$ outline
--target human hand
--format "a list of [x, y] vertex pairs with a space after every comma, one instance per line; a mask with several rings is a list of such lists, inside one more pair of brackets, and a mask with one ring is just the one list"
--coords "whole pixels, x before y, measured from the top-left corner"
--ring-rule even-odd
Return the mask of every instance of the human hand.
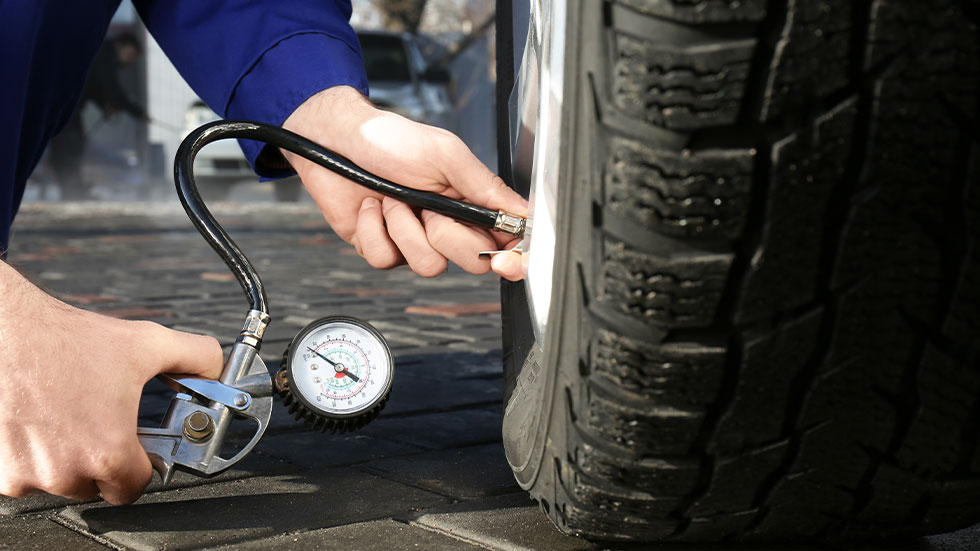
[[[477, 159], [460, 139], [448, 131], [414, 122], [399, 115], [378, 109], [352, 87], [334, 87], [311, 97], [293, 112], [282, 126], [348, 158], [361, 167], [379, 176], [407, 186], [526, 216], [527, 203]], [[492, 261], [479, 258], [479, 251], [511, 248], [520, 240], [512, 236], [472, 227], [431, 211], [414, 209], [406, 204], [371, 191], [291, 153], [283, 152], [334, 230], [375, 268], [390, 268], [406, 262], [417, 274], [429, 277], [442, 273], [450, 260], [471, 273], [485, 273], [492, 269], [507, 279], [519, 281], [523, 276], [519, 253], [497, 254]]]
[[0, 263], [0, 381], [0, 494], [17, 498], [38, 491], [75, 499], [89, 499], [99, 494], [112, 505], [135, 502], [153, 476], [150, 462], [137, 438], [138, 403], [145, 382], [160, 373], [188, 374], [217, 379], [222, 369], [222, 353], [216, 339], [171, 330], [151, 322], [119, 320], [71, 307], [49, 296], [26, 281], [8, 265]]

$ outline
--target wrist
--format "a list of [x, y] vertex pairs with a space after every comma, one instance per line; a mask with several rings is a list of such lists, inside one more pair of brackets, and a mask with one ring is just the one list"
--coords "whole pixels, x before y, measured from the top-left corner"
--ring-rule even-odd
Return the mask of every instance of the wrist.
[[[378, 115], [380, 111], [362, 94], [355, 88], [348, 86], [336, 86], [321, 91], [307, 99], [291, 113], [283, 123], [282, 127], [314, 141], [332, 150], [342, 149], [341, 145], [350, 141], [352, 131], [368, 120]], [[285, 152], [287, 159], [291, 159], [291, 154]]]

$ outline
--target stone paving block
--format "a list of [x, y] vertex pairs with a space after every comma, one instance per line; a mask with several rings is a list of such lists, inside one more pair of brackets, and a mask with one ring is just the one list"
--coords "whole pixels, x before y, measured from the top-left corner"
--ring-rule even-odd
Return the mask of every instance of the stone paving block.
[[[244, 479], [262, 475], [278, 474], [297, 470], [296, 466], [278, 457], [272, 457], [257, 451], [252, 453], [231, 469], [210, 478], [204, 478], [184, 472], [178, 471], [169, 485], [164, 487], [159, 476], [155, 474], [144, 492], [172, 491], [179, 489]], [[82, 503], [101, 503], [99, 499], [81, 502], [47, 494], [41, 493], [15, 499], [0, 495], [0, 518], [10, 516], [50, 510]]]
[[428, 530], [391, 520], [381, 520], [275, 537], [219, 548], [218, 551], [308, 551], [334, 550], [385, 551], [420, 550], [431, 551], [474, 551], [482, 548], [460, 540]]
[[520, 491], [505, 457], [502, 444], [495, 444], [453, 449], [379, 460], [364, 464], [359, 469], [460, 499], [471, 499]]
[[10, 516], [47, 510], [74, 504], [78, 502], [47, 494], [35, 494], [24, 497], [15, 499], [4, 496], [0, 496], [0, 519], [6, 516]]
[[420, 446], [431, 449], [442, 449], [497, 442], [501, 441], [502, 414], [499, 409], [469, 409], [447, 412], [401, 416], [385, 416], [383, 412], [380, 417], [359, 431], [359, 433], [383, 439]]
[[54, 549], [69, 549], [73, 551], [106, 551], [106, 547], [94, 540], [67, 528], [43, 516], [37, 515], [0, 518], [0, 551], [50, 551]]
[[457, 351], [483, 353], [488, 353], [499, 348], [499, 341], [495, 340], [491, 341], [484, 341], [465, 343], [455, 342], [446, 344], [445, 347], [451, 351]]
[[[396, 357], [396, 367], [407, 371], [411, 371], [421, 377], [439, 379], [463, 379], [474, 378], [489, 379], [502, 377], [502, 359], [498, 348], [495, 353], [483, 354], [468, 352], [449, 352], [444, 348], [440, 348], [440, 352], [429, 354], [404, 354]], [[501, 382], [498, 387], [502, 388]]]
[[403, 514], [446, 503], [445, 497], [350, 469], [334, 469], [314, 477], [294, 476], [262, 477], [152, 494], [132, 505], [117, 507], [100, 504], [89, 504], [70, 507], [59, 513], [59, 517], [69, 524], [122, 546], [138, 550], [201, 549], [247, 541], [279, 534], [318, 529], [383, 518], [395, 514]]
[[500, 313], [500, 304], [498, 299], [497, 301], [473, 302], [461, 304], [441, 305], [413, 305], [405, 308], [405, 312], [411, 314], [435, 316], [440, 316], [452, 318], [463, 316], [496, 313]]
[[500, 403], [502, 399], [502, 384], [484, 380], [474, 379], [454, 380], [448, 377], [433, 379], [426, 376], [427, 365], [415, 365], [402, 369], [396, 368], [392, 390], [389, 401], [383, 413], [394, 414], [447, 410], [469, 406], [476, 406]]
[[585, 540], [560, 533], [536, 504], [525, 493], [521, 493], [465, 502], [439, 510], [425, 512], [413, 520], [413, 524], [430, 529], [477, 544], [489, 549], [505, 551], [544, 550], [555, 551], [582, 551], [594, 548]]
[[926, 551], [975, 551], [980, 545], [980, 525], [976, 525], [953, 533], [931, 536], [923, 539], [920, 544], [915, 546], [917, 550]]
[[326, 434], [319, 431], [301, 429], [300, 431], [265, 436], [258, 446], [258, 451], [305, 470], [312, 470], [320, 468], [351, 465], [382, 458], [400, 456], [416, 453], [422, 448], [417, 446], [387, 441], [357, 433], [338, 435]]

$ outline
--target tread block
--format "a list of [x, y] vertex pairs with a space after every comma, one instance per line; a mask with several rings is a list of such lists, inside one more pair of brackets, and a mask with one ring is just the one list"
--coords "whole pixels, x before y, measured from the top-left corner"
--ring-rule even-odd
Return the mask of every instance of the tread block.
[[910, 511], [914, 511], [916, 503], [926, 496], [929, 490], [929, 484], [913, 476], [909, 472], [888, 463], [883, 463], [878, 466], [870, 485], [870, 499], [857, 516], [857, 522], [849, 528], [850, 535], [859, 536], [884, 532], [893, 533], [900, 529], [910, 521]]
[[[818, 377], [808, 393], [798, 426], [811, 427], [799, 435], [799, 448], [792, 463], [786, 465], [787, 474], [782, 476], [762, 504], [772, 510], [755, 530], [756, 534], [772, 537], [803, 537], [818, 533], [829, 523], [835, 523], [854, 508], [857, 489], [868, 469], [888, 448], [892, 430], [898, 419], [893, 404], [882, 399], [866, 376], [852, 364], [825, 372]], [[805, 528], [793, 535], [792, 522], [800, 523]]]
[[705, 150], [694, 153], [655, 149], [634, 140], [616, 137], [610, 140], [610, 152], [605, 171], [606, 206], [612, 211], [660, 233], [675, 236], [700, 236], [733, 240], [741, 235], [750, 203], [754, 152], [750, 150]]
[[935, 476], [953, 471], [962, 453], [962, 428], [968, 425], [980, 395], [980, 375], [973, 366], [957, 361], [929, 344], [923, 356], [922, 363], [930, 369], [920, 369], [918, 376], [918, 390], [919, 406], [911, 426], [896, 456], [899, 465], [920, 476]]
[[601, 435], [603, 439], [641, 455], [685, 455], [697, 437], [704, 416], [704, 412], [683, 410], [667, 406], [626, 403], [623, 397], [609, 395], [592, 385], [588, 394], [586, 406], [577, 421], [588, 434]]
[[639, 539], [643, 541], [655, 541], [664, 539], [676, 530], [677, 520], [668, 518], [669, 513], [677, 508], [678, 500], [672, 498], [662, 499], [616, 487], [598, 487], [574, 466], [566, 462], [556, 460], [553, 467], [556, 484], [554, 491], [554, 508], [545, 507], [562, 531], [570, 534], [608, 540]]
[[675, 130], [688, 130], [732, 124], [738, 116], [750, 68], [752, 55], [756, 41], [752, 39], [703, 44], [685, 47], [674, 44], [654, 43], [621, 33], [615, 38], [616, 56], [612, 78], [612, 91], [614, 104], [629, 117]]
[[808, 392], [798, 426], [813, 428], [802, 435], [798, 457], [792, 469], [796, 471], [808, 471], [820, 467], [824, 476], [831, 477], [841, 486], [855, 488], [873, 457], [884, 455], [890, 443], [892, 429], [897, 422], [898, 413], [893, 403], [882, 398], [882, 391], [868, 375], [859, 371], [856, 359], [852, 364], [839, 367], [819, 376]]
[[785, 24], [775, 47], [762, 107], [762, 120], [768, 120], [783, 113], [787, 107], [806, 103], [845, 87], [848, 81], [848, 64], [850, 56], [851, 20], [852, 3], [832, 1], [789, 0]]
[[628, 456], [617, 450], [604, 450], [590, 443], [583, 442], [576, 447], [575, 461], [581, 472], [593, 479], [609, 480], [618, 485], [657, 495], [682, 497], [690, 493], [697, 483], [699, 476], [699, 463], [692, 459], [682, 459], [660, 458], [651, 459]]
[[686, 23], [718, 23], [762, 20], [766, 14], [766, 0], [618, 0], [619, 4], [636, 10], [643, 13]]
[[725, 347], [691, 343], [672, 343], [656, 345], [621, 336], [604, 329], [600, 329], [593, 347], [594, 353], [592, 365], [593, 377], [604, 380], [608, 385], [622, 388], [648, 399], [653, 403], [685, 408], [704, 408], [715, 399], [723, 377]]
[[974, 476], [969, 478], [951, 479], [942, 481], [934, 484], [932, 488], [932, 500], [930, 507], [923, 520], [923, 524], [929, 529], [930, 533], [938, 533], [947, 532], [973, 525], [980, 516], [980, 478]]
[[968, 244], [961, 270], [956, 282], [952, 301], [942, 328], [942, 334], [954, 342], [969, 346], [971, 353], [977, 354], [980, 350], [976, 342], [976, 336], [980, 334], [980, 318], [976, 315], [980, 310], [980, 294], [976, 293], [980, 286], [980, 217], [969, 215], [980, 211], [980, 143], [972, 146], [966, 177], [974, 185], [968, 185], [965, 193], [964, 204], [964, 218], [968, 233]]
[[710, 518], [722, 515], [736, 514], [751, 509], [755, 494], [760, 486], [780, 465], [786, 452], [786, 441], [735, 456], [717, 458], [713, 468], [711, 480], [707, 491], [695, 501], [690, 510], [684, 516]]
[[562, 504], [561, 517], [558, 524], [560, 529], [568, 534], [602, 540], [660, 541], [668, 537], [677, 529], [677, 522], [668, 520], [662, 520], [664, 516], [656, 518], [645, 518], [622, 515], [580, 506], [571, 501], [567, 501]]
[[734, 254], [705, 254], [665, 258], [657, 257], [632, 249], [624, 243], [613, 239], [607, 239], [601, 272], [599, 301], [607, 303], [622, 313], [646, 324], [675, 327], [698, 327], [710, 324], [722, 295]]
[[690, 523], [684, 532], [674, 539], [681, 541], [704, 542], [714, 542], [727, 541], [731, 538], [743, 533], [757, 516], [758, 511], [753, 509], [735, 513], [715, 515], [710, 517], [695, 517], [690, 519]]
[[[980, 42], [977, 38], [980, 33], [980, 6], [974, 6], [978, 20], [972, 20], [968, 18], [957, 18], [953, 24], [955, 28], [955, 33], [950, 47], [955, 57], [954, 63], [955, 71], [949, 74], [943, 89], [949, 101], [954, 105], [969, 119], [959, 122], [968, 128], [977, 128], [980, 124], [980, 102], [976, 101], [977, 93], [974, 85], [980, 78]], [[980, 139], [980, 134], [974, 132], [975, 139]]]
[[869, 41], [867, 55], [865, 61], [865, 69], [869, 69], [901, 53], [903, 49], [910, 47], [910, 42], [920, 42], [914, 47], [921, 47], [921, 42], [930, 42], [947, 35], [952, 20], [948, 15], [957, 11], [952, 7], [956, 0], [936, 0], [929, 2], [918, 2], [902, 0], [873, 0], [871, 8], [871, 20], [869, 30]]
[[[739, 451], [747, 447], [777, 440], [782, 436], [783, 416], [793, 398], [792, 384], [800, 371], [804, 368], [813, 353], [822, 313], [818, 310], [747, 342], [743, 351], [741, 372], [731, 404], [720, 419], [713, 439], [708, 445], [709, 452], [722, 454]], [[747, 503], [738, 509], [749, 508]]]
[[815, 297], [822, 250], [828, 203], [843, 174], [852, 145], [851, 139], [857, 108], [856, 98], [849, 98], [818, 118], [811, 127], [786, 137], [773, 145], [771, 177], [766, 208], [766, 219], [761, 244], [752, 260], [744, 282], [737, 321], [744, 322], [771, 315], [776, 312], [799, 307]]
[[[740, 541], [781, 542], [793, 541], [808, 542], [822, 539], [829, 525], [839, 522], [839, 515], [849, 509], [834, 509], [833, 503], [850, 504], [850, 495], [843, 490], [828, 486], [815, 486], [790, 479], [782, 484], [778, 490], [778, 499], [774, 500], [778, 505], [768, 508], [761, 522], [746, 533], [740, 536]], [[801, 500], [816, 503], [824, 502], [831, 505], [821, 510], [816, 510], [816, 504], [805, 508], [798, 505]]]
[[677, 509], [681, 501], [681, 497], [665, 496], [657, 496], [614, 485], [607, 481], [600, 483], [586, 476], [573, 465], [569, 463], [563, 463], [561, 480], [569, 483], [564, 486], [578, 505], [593, 509], [611, 518], [622, 517], [635, 519], [662, 518]]

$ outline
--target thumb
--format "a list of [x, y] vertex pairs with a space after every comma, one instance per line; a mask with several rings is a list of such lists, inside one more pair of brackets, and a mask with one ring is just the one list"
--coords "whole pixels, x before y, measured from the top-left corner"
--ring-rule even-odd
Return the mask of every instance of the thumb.
[[148, 349], [153, 356], [152, 363], [153, 375], [164, 373], [195, 375], [211, 379], [219, 378], [223, 368], [223, 355], [220, 345], [216, 339], [212, 337], [187, 333], [163, 327], [158, 325], [149, 339]]

